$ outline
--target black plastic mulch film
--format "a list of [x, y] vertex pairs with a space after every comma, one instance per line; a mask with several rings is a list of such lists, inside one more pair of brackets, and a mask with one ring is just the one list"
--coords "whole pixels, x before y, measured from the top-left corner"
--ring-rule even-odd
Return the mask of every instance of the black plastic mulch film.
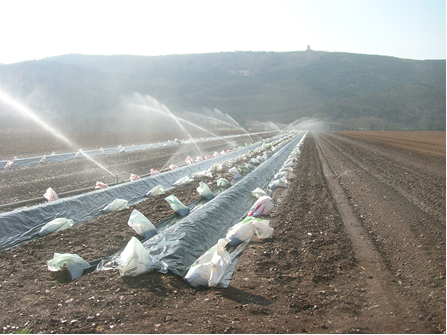
[[[134, 204], [144, 199], [144, 195], [152, 188], [158, 185], [162, 185], [165, 190], [172, 188], [173, 183], [181, 178], [207, 169], [216, 163], [220, 163], [245, 153], [258, 147], [261, 144], [255, 144], [235, 151], [190, 165], [185, 166], [177, 169], [123, 184], [116, 185], [103, 189], [47, 203], [0, 214], [0, 250], [7, 249], [38, 237], [41, 227], [52, 220], [58, 218], [66, 218], [73, 219], [75, 224], [79, 224], [101, 216], [103, 208], [116, 199], [123, 199], [128, 201], [128, 205]], [[274, 137], [263, 142], [265, 143], [273, 141], [278, 137]]]
[[[304, 132], [285, 145], [270, 158], [236, 184], [202, 206], [196, 211], [163, 230], [156, 235], [144, 241], [143, 245], [151, 257], [159, 261], [159, 271], [165, 273], [169, 271], [180, 276], [184, 276], [191, 265], [207, 250], [217, 243], [219, 239], [225, 236], [229, 228], [243, 219], [254, 202], [252, 191], [257, 187], [266, 190], [269, 184], [285, 162], [304, 134]], [[239, 255], [236, 255], [231, 268], [226, 274], [219, 287], [228, 287]], [[115, 258], [119, 257], [120, 251], [113, 256], [106, 258], [99, 264], [98, 269], [102, 269], [103, 263], [111, 262], [104, 269], [108, 268]], [[236, 252], [242, 252], [247, 243], [246, 243]]]

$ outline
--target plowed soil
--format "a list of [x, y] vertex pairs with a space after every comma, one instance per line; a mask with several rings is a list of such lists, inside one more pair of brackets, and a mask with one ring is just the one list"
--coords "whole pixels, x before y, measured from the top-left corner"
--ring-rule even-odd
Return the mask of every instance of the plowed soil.
[[[275, 230], [272, 239], [260, 241], [254, 237], [240, 258], [229, 289], [192, 288], [179, 276], [154, 272], [133, 278], [123, 278], [114, 270], [88, 273], [73, 282], [47, 271], [46, 263], [56, 253], [75, 253], [88, 261], [109, 255], [124, 246], [134, 233], [126, 224], [132, 209], [137, 208], [155, 224], [172, 213], [163, 196], [157, 196], [125, 210], [112, 213], [64, 231], [0, 252], [0, 330], [5, 333], [17, 332], [50, 333], [376, 333], [441, 333], [445, 331], [445, 156], [425, 155], [415, 151], [387, 145], [377, 140], [367, 140], [334, 133], [308, 133], [287, 188], [278, 189], [272, 194], [276, 206], [266, 217]], [[170, 191], [186, 204], [196, 201], [196, 184], [192, 183]], [[21, 188], [12, 185], [8, 189], [9, 199], [23, 198]], [[58, 164], [59, 171], [64, 170], [65, 164]], [[212, 186], [213, 180], [204, 180]]]

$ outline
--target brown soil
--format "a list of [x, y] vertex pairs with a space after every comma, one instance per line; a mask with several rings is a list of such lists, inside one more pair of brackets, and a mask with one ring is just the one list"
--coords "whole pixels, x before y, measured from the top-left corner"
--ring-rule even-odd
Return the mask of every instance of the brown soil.
[[359, 139], [378, 141], [390, 146], [415, 151], [422, 154], [433, 156], [446, 156], [446, 131], [380, 131], [382, 132], [374, 131], [344, 131], [346, 132], [338, 132], [343, 135]]
[[[127, 225], [129, 214], [136, 207], [155, 224], [172, 213], [163, 196], [151, 198], [126, 210], [112, 213], [73, 228], [0, 252], [0, 301], [1, 305], [0, 326], [4, 333], [23, 331], [50, 333], [368, 333], [435, 333], [445, 331], [445, 159], [384, 145], [379, 142], [352, 138], [333, 133], [314, 133], [307, 136], [288, 188], [274, 191], [275, 208], [267, 217], [276, 231], [271, 239], [260, 241], [254, 238], [240, 258], [229, 289], [193, 289], [179, 276], [154, 272], [133, 278], [121, 278], [117, 271], [105, 271], [86, 274], [76, 281], [67, 281], [48, 272], [46, 263], [55, 253], [76, 253], [88, 261], [109, 255], [125, 245], [134, 233]], [[170, 191], [187, 204], [197, 199], [195, 182]], [[20, 195], [20, 188], [12, 185], [9, 191], [11, 199]]]

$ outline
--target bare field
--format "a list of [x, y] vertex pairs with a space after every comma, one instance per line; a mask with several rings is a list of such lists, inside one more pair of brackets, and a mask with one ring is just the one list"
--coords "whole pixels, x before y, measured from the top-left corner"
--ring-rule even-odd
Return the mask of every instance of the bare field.
[[438, 131], [345, 131], [343, 132], [338, 132], [339, 134], [350, 137], [360, 139], [377, 141], [390, 146], [416, 151], [422, 154], [428, 155], [446, 157], [446, 132]]
[[[104, 271], [85, 274], [74, 282], [52, 276], [45, 264], [55, 253], [75, 253], [87, 260], [107, 256], [125, 245], [134, 233], [127, 225], [128, 216], [133, 209], [138, 209], [155, 224], [170, 212], [162, 195], [146, 200], [123, 211], [111, 213], [64, 231], [0, 252], [0, 306], [4, 312], [0, 314], [0, 332], [65, 333], [371, 333], [445, 333], [446, 218], [445, 203], [445, 159], [442, 155], [422, 154], [385, 138], [364, 138], [368, 133], [321, 133], [308, 133], [287, 188], [276, 190], [272, 196], [276, 207], [266, 217], [275, 230], [272, 239], [261, 241], [254, 238], [240, 258], [229, 289], [191, 288], [180, 276], [153, 272], [133, 278], [121, 278], [117, 271]], [[39, 167], [40, 188], [52, 180], [68, 180], [74, 188], [79, 182], [79, 167], [63, 163]], [[13, 198], [23, 197], [32, 181], [33, 169], [10, 171], [16, 173], [5, 191]], [[171, 191], [185, 203], [196, 201], [195, 182]], [[122, 156], [122, 165], [129, 158], [132, 169], [147, 169], [148, 159]], [[24, 151], [41, 151], [37, 142], [33, 141], [22, 147]], [[160, 151], [152, 164], [173, 153]], [[96, 172], [92, 170], [89, 174], [92, 181]], [[3, 184], [8, 174], [2, 174]]]

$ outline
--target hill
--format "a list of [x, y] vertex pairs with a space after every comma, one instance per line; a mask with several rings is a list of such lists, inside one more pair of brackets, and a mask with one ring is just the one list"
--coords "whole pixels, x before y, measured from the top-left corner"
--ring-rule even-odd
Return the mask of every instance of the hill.
[[[149, 57], [120, 55], [112, 56], [99, 56], [72, 54], [0, 66], [0, 87], [31, 108], [57, 127], [92, 130], [99, 126], [113, 130], [117, 125], [144, 128], [155, 124], [146, 112], [143, 116], [141, 109], [128, 107], [148, 103], [149, 96], [155, 99], [151, 103], [165, 106], [178, 115], [186, 111], [200, 113], [216, 109], [228, 114], [240, 123], [246, 126], [255, 121], [282, 123], [289, 123], [303, 117], [320, 118], [328, 121], [333, 129], [404, 129], [445, 130], [446, 60], [429, 60], [421, 61], [382, 56], [312, 51], [294, 52], [233, 52]], [[14, 117], [0, 101], [1, 120], [3, 125], [15, 126]]]

